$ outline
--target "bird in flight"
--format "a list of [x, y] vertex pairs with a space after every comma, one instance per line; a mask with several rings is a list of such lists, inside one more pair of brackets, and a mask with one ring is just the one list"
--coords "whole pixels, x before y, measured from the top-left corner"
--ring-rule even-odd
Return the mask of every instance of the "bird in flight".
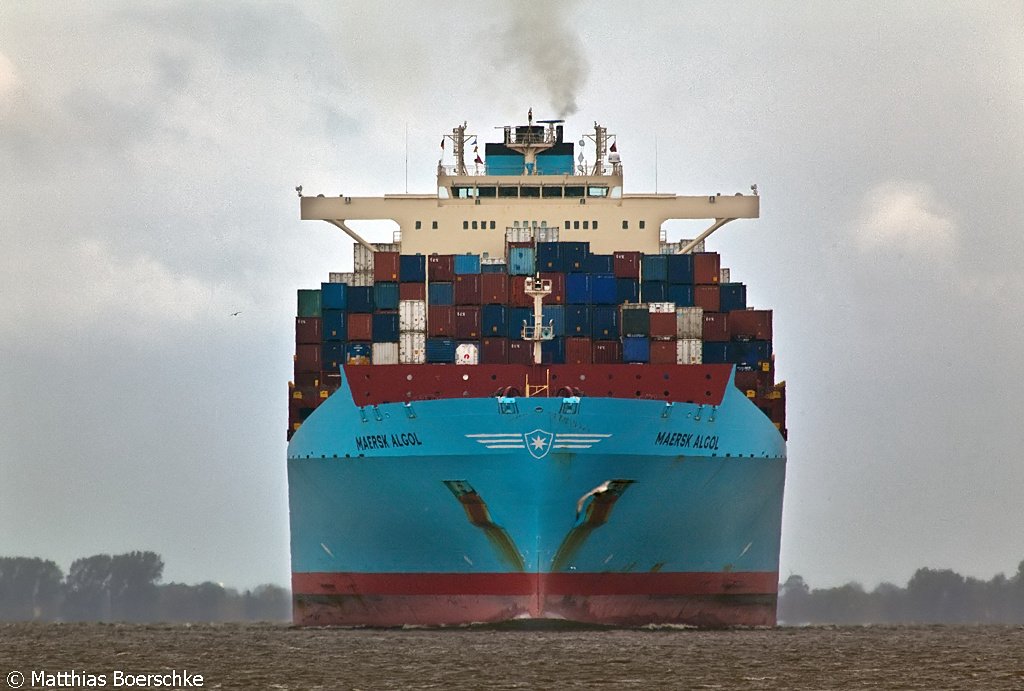
[[241, 314], [241, 311], [232, 312], [230, 316], [237, 316]]

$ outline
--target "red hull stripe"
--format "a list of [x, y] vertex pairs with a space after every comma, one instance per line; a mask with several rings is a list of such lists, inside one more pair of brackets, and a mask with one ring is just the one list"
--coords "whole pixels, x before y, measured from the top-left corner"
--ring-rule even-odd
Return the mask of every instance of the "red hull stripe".
[[295, 594], [312, 595], [529, 595], [541, 593], [551, 596], [568, 595], [590, 596], [609, 595], [710, 595], [777, 594], [778, 572], [727, 572], [723, 573], [555, 573], [543, 574], [509, 573], [466, 574], [452, 573], [422, 573], [418, 574], [392, 573], [292, 573], [292, 589]]

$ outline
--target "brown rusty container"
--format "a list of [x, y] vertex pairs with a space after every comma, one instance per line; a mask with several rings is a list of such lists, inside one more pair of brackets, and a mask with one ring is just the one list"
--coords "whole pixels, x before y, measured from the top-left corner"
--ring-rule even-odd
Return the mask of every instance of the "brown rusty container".
[[399, 300], [426, 300], [426, 284], [421, 282], [414, 283], [399, 283]]
[[508, 304], [510, 295], [509, 288], [510, 277], [504, 273], [485, 273], [480, 275], [481, 283], [481, 297], [480, 304]]
[[348, 321], [347, 326], [347, 341], [372, 341], [372, 331], [373, 315], [369, 313], [349, 313], [347, 316]]
[[455, 305], [481, 305], [481, 274], [461, 274], [455, 276], [453, 283], [454, 287], [454, 299]]
[[319, 373], [321, 369], [321, 346], [318, 344], [296, 344], [295, 367], [295, 372]]
[[703, 313], [703, 319], [702, 340], [710, 342], [721, 342], [730, 340], [730, 322], [728, 313], [710, 312]]
[[715, 252], [705, 252], [701, 253], [693, 253], [694, 279], [694, 285], [718, 285], [720, 281], [720, 255]]
[[454, 255], [429, 255], [427, 258], [427, 273], [429, 281], [452, 282], [455, 276], [454, 271]]
[[622, 362], [622, 345], [620, 341], [599, 341], [593, 341], [593, 364], [618, 364]]
[[[546, 279], [551, 281], [551, 293], [544, 298], [542, 304], [561, 305], [565, 304], [565, 283], [566, 279], [564, 273], [544, 272], [539, 274], [541, 279]], [[527, 306], [532, 306], [532, 298]]]
[[[674, 309], [670, 312], [649, 312], [649, 334], [651, 338], [660, 340], [676, 338], [677, 324], [676, 313]], [[675, 357], [674, 350], [673, 351], [673, 358]]]
[[427, 316], [428, 320], [427, 331], [428, 336], [433, 338], [440, 337], [455, 337], [455, 308], [451, 306], [433, 305], [429, 305], [427, 309], [428, 313]]
[[533, 342], [514, 340], [510, 340], [508, 346], [508, 356], [509, 364], [521, 364], [528, 365], [533, 364]]
[[706, 312], [718, 312], [720, 309], [720, 290], [718, 285], [694, 285], [694, 306], [700, 307]]
[[749, 340], [772, 340], [772, 310], [738, 310], [730, 313], [730, 328], [733, 338]]
[[624, 278], [639, 279], [641, 263], [642, 253], [638, 252], [615, 252], [613, 255], [613, 272], [616, 278]]
[[480, 359], [481, 364], [507, 364], [509, 360], [509, 339], [501, 337], [490, 337], [481, 340]]
[[593, 344], [591, 339], [586, 337], [568, 337], [565, 342], [565, 358], [566, 364], [591, 364], [593, 361]]
[[479, 306], [469, 306], [461, 305], [454, 308], [455, 330], [455, 338], [469, 340], [476, 340], [480, 338], [481, 332], [481, 312]]
[[322, 338], [322, 322], [320, 318], [308, 317], [296, 317], [295, 323], [296, 331], [296, 344], [317, 344], [321, 342]]
[[650, 364], [675, 364], [677, 356], [676, 340], [674, 338], [670, 340], [651, 340], [649, 346], [649, 360]]
[[399, 279], [399, 272], [400, 252], [375, 252], [373, 258], [373, 276], [375, 282], [397, 282]]

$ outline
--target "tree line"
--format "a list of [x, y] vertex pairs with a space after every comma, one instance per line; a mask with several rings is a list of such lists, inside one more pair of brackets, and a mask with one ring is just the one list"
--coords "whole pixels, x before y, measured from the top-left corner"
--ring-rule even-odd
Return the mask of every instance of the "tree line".
[[904, 588], [885, 582], [868, 591], [856, 581], [834, 588], [811, 589], [800, 575], [791, 575], [780, 587], [778, 610], [779, 623], [787, 625], [818, 624], [863, 625], [868, 624], [1024, 624], [1024, 560], [1014, 576], [1008, 577], [1001, 573], [988, 580], [966, 577], [948, 569], [921, 568], [916, 571]]
[[100, 554], [75, 560], [66, 575], [54, 561], [24, 557], [0, 557], [0, 621], [104, 621], [151, 622], [285, 621], [291, 618], [291, 600], [288, 590], [274, 585], [263, 585], [242, 592], [211, 582], [189, 585], [177, 583], [161, 584], [164, 562], [158, 554], [148, 551], [134, 551], [116, 555]]

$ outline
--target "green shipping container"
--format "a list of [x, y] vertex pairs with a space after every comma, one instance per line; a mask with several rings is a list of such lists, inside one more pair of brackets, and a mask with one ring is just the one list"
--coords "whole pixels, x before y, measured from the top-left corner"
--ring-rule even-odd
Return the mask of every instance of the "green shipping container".
[[320, 317], [322, 312], [321, 305], [321, 289], [300, 289], [297, 291], [298, 297], [298, 306], [297, 317]]

